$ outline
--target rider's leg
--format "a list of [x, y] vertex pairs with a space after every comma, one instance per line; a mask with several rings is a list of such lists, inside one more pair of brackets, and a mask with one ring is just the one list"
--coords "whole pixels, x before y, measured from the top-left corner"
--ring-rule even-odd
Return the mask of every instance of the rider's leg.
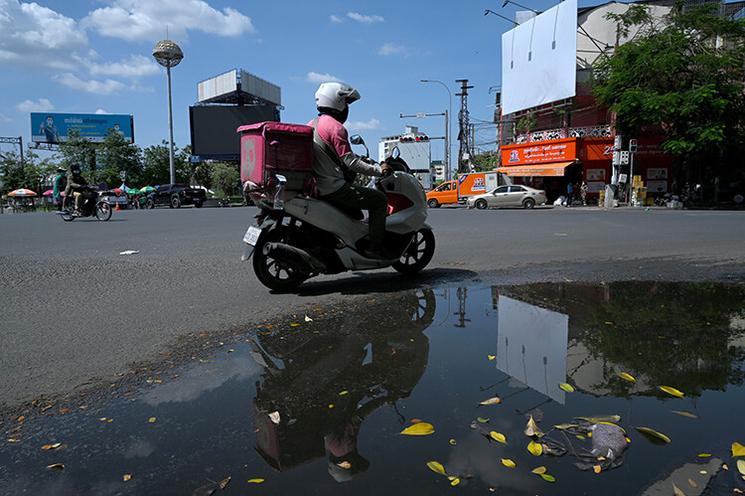
[[75, 202], [74, 201], [75, 209], [75, 210], [80, 211], [81, 209], [81, 204], [83, 197], [82, 193], [78, 192], [74, 192], [73, 194]]
[[380, 253], [383, 251], [383, 244], [385, 236], [385, 222], [387, 214], [387, 200], [385, 194], [377, 190], [370, 188], [347, 184], [339, 190], [329, 195], [324, 196], [323, 199], [339, 206], [357, 208], [369, 211], [369, 228], [370, 246], [371, 250]]

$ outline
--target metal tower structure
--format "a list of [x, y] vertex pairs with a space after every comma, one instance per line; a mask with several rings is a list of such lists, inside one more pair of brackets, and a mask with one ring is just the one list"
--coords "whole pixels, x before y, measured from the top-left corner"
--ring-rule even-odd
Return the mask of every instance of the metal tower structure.
[[458, 166], [458, 172], [468, 172], [469, 168], [468, 164], [472, 150], [473, 145], [471, 137], [470, 126], [470, 117], [468, 109], [468, 90], [474, 87], [468, 85], [468, 79], [460, 79], [455, 81], [461, 84], [461, 91], [455, 95], [461, 97], [461, 108], [459, 112], [459, 132], [458, 137], [459, 143]]

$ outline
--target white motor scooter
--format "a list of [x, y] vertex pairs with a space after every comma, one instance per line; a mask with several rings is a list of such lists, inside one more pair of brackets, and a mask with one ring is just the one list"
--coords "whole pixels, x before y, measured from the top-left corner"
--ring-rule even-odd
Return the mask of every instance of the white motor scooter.
[[[278, 186], [273, 199], [246, 191], [262, 212], [257, 217], [257, 224], [249, 227], [243, 239], [247, 246], [241, 260], [249, 260], [253, 255], [253, 268], [260, 282], [272, 290], [287, 291], [295, 289], [310, 277], [321, 274], [334, 274], [351, 270], [369, 270], [391, 267], [404, 274], [412, 274], [421, 271], [432, 259], [435, 248], [435, 238], [431, 228], [426, 222], [428, 209], [423, 188], [400, 157], [392, 156], [387, 161], [394, 170], [393, 174], [374, 180], [375, 187], [386, 194], [388, 201], [385, 244], [386, 252], [396, 255], [390, 259], [367, 258], [362, 254], [367, 246], [368, 224], [361, 220], [361, 212], [345, 212], [322, 200], [284, 189], [285, 177], [276, 175]], [[365, 145], [361, 137], [353, 136], [350, 141], [356, 145]], [[392, 155], [398, 152], [395, 148]]]

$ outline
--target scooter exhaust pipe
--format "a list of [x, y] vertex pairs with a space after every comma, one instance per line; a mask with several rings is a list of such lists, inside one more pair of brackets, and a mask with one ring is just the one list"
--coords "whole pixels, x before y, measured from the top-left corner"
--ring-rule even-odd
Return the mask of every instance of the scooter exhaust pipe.
[[326, 265], [305, 251], [287, 244], [271, 242], [265, 244], [263, 250], [264, 255], [295, 266], [304, 271], [310, 273], [323, 273], [326, 269]]

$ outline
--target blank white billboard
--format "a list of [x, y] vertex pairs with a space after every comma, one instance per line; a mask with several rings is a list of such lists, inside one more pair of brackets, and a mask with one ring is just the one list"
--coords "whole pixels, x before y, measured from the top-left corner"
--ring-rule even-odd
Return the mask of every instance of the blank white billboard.
[[237, 90], [238, 77], [237, 70], [234, 69], [227, 72], [204, 81], [198, 83], [198, 101], [203, 102], [214, 98], [233, 93]]
[[554, 7], [527, 21], [502, 35], [502, 113], [507, 114], [575, 96], [576, 86], [577, 0], [565, 0]]

